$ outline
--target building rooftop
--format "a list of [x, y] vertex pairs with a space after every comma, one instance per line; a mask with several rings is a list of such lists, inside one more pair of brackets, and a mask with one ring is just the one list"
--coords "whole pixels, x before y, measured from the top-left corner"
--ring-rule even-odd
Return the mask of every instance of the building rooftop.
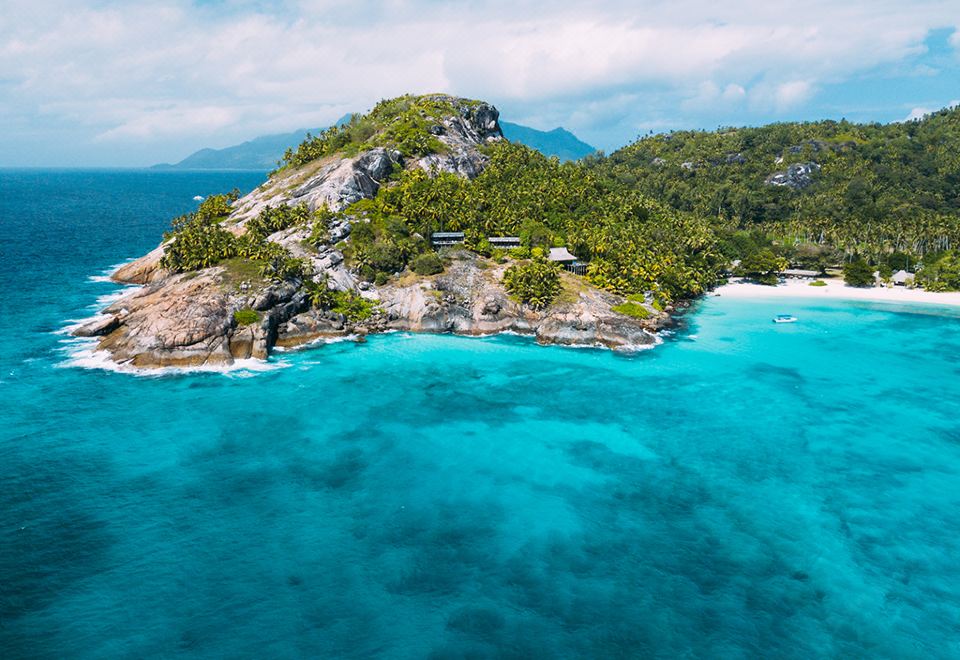
[[557, 262], [576, 261], [578, 258], [569, 252], [566, 247], [561, 247], [559, 248], [551, 248], [548, 256], [548, 260]]
[[892, 275], [892, 281], [896, 283], [903, 283], [909, 280], [915, 279], [915, 274], [908, 272], [904, 270], [900, 270]]

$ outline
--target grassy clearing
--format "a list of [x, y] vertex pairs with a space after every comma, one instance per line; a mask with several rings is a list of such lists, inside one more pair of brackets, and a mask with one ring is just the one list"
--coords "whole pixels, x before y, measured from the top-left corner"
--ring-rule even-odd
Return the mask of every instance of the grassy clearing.
[[233, 317], [238, 326], [245, 326], [257, 323], [260, 319], [260, 314], [256, 311], [248, 308], [246, 309], [238, 310], [234, 312]]
[[645, 307], [635, 302], [627, 301], [627, 302], [611, 307], [612, 311], [634, 318], [641, 319], [646, 319], [651, 316], [651, 312]]
[[223, 282], [225, 286], [236, 288], [243, 282], [249, 282], [252, 284], [265, 284], [265, 279], [260, 275], [260, 270], [264, 264], [262, 261], [252, 260], [241, 257], [230, 258], [218, 264], [224, 268]]

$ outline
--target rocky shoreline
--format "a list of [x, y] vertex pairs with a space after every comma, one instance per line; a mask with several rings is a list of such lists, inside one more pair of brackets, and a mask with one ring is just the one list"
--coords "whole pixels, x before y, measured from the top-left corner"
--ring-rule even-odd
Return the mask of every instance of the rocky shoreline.
[[[505, 266], [462, 250], [446, 254], [447, 267], [441, 275], [422, 277], [409, 274], [383, 286], [366, 285], [360, 295], [379, 302], [371, 318], [353, 323], [342, 314], [312, 308], [303, 289], [290, 281], [253, 287], [248, 281], [238, 282], [227, 267], [219, 266], [201, 271], [167, 276], [150, 281], [154, 275], [143, 275], [133, 281], [115, 276], [116, 281], [132, 283], [148, 281], [142, 288], [117, 300], [92, 319], [72, 330], [75, 336], [98, 338], [96, 350], [107, 352], [114, 363], [138, 368], [229, 366], [239, 360], [253, 358], [265, 360], [275, 348], [292, 348], [326, 338], [342, 338], [395, 331], [446, 333], [475, 336], [508, 333], [533, 336], [539, 343], [572, 346], [598, 346], [625, 351], [643, 349], [657, 342], [656, 332], [671, 322], [666, 312], [641, 320], [610, 311], [622, 298], [589, 286], [576, 276], [563, 273], [564, 290], [558, 300], [545, 310], [533, 310], [513, 300], [499, 283]], [[242, 309], [254, 310], [260, 316], [256, 323], [240, 324], [233, 313]], [[129, 265], [116, 272], [132, 272]]]

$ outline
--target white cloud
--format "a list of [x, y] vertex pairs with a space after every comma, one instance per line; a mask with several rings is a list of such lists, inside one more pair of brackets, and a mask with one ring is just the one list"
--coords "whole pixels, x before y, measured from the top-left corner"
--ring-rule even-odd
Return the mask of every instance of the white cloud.
[[935, 110], [925, 107], [914, 107], [910, 112], [902, 121], [905, 122], [921, 119]]
[[[486, 98], [525, 116], [600, 134], [630, 137], [637, 127], [658, 125], [679, 112], [695, 115], [719, 111], [789, 112], [810, 101], [824, 87], [876, 66], [895, 63], [923, 50], [922, 40], [931, 28], [955, 21], [955, 0], [847, 0], [807, 0], [803, 13], [789, 12], [766, 0], [727, 2], [712, 0], [569, 2], [560, 7], [545, 0], [474, 0], [453, 6], [428, 0], [287, 0], [274, 6], [240, 0], [196, 7], [185, 0], [163, 0], [148, 5], [97, 0], [78, 8], [76, 2], [8, 0], [0, 33], [0, 122], [35, 125], [41, 133], [44, 122], [75, 126], [79, 142], [171, 149], [207, 145], [266, 132], [325, 125], [347, 111], [367, 108], [378, 99], [406, 92], [444, 91]], [[960, 31], [950, 41], [960, 47]]]
[[944, 106], [938, 107], [919, 106], [912, 108], [908, 115], [900, 121], [906, 122], [924, 118], [926, 116], [941, 109], [948, 109], [960, 107], [960, 99], [956, 99], [949, 102]]
[[182, 133], [215, 132], [235, 122], [238, 117], [235, 109], [215, 106], [193, 106], [185, 104], [173, 107], [155, 108], [139, 108], [116, 126], [97, 135], [95, 139], [119, 141], [129, 138], [159, 138]]
[[785, 110], [790, 109], [809, 99], [814, 92], [814, 86], [810, 81], [802, 80], [797, 80], [784, 83], [777, 86], [774, 97], [776, 105], [779, 110]]

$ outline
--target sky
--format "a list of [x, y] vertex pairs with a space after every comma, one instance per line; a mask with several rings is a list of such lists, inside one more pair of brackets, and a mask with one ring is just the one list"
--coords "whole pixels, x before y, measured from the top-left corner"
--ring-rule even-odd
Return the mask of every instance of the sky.
[[589, 3], [548, 0], [389, 0], [381, 3], [368, 0], [159, 0], [152, 2], [97, 0], [4, 0], [0, 18], [0, 167], [134, 167], [179, 160], [202, 147], [222, 148], [260, 135], [328, 125], [346, 113], [367, 110], [378, 100], [406, 93], [443, 92], [490, 101], [506, 120], [546, 130], [560, 125], [608, 153], [648, 132], [827, 118], [890, 122], [918, 116], [960, 101], [960, 0], [805, 0], [797, 4], [757, 0], [595, 0]]

